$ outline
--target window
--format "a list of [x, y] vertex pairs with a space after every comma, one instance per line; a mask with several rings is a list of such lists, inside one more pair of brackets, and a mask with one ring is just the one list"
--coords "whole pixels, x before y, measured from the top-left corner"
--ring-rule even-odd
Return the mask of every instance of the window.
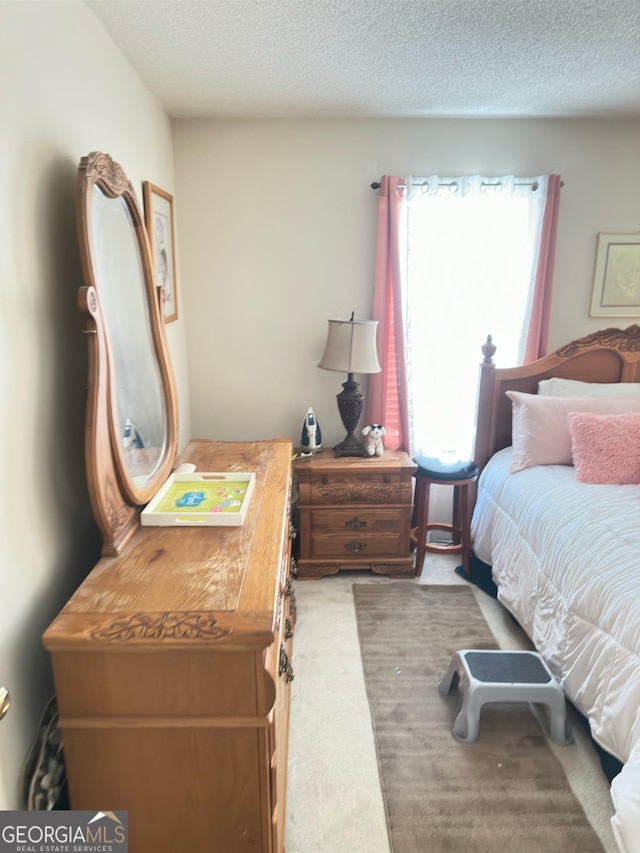
[[538, 252], [546, 195], [546, 178], [489, 178], [477, 176], [452, 178], [434, 177], [407, 184], [400, 210], [400, 250], [405, 323], [410, 441], [413, 451], [434, 455], [449, 451], [468, 457], [472, 454], [478, 372], [482, 345], [490, 333], [499, 349], [501, 363], [508, 366], [522, 363], [537, 267]]

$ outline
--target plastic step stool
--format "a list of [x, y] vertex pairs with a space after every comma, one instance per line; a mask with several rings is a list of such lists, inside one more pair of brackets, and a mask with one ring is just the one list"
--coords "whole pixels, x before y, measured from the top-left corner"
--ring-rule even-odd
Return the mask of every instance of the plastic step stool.
[[463, 693], [462, 707], [453, 724], [453, 735], [460, 741], [470, 743], [477, 739], [479, 731], [480, 712], [483, 705], [490, 702], [521, 702], [547, 704], [550, 712], [550, 737], [556, 744], [567, 745], [574, 741], [567, 716], [565, 696], [562, 689], [538, 653], [529, 651], [480, 650], [464, 649], [454, 653], [447, 672], [437, 688], [443, 697], [459, 684]]

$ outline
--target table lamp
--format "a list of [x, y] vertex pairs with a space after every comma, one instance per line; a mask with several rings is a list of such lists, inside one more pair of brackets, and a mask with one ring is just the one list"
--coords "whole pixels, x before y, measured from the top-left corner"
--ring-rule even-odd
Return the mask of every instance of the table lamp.
[[349, 319], [328, 319], [328, 333], [324, 353], [317, 367], [324, 369], [348, 373], [347, 381], [342, 384], [343, 390], [336, 395], [340, 416], [347, 433], [345, 439], [334, 448], [336, 457], [347, 456], [367, 456], [363, 445], [354, 435], [363, 407], [364, 394], [360, 391], [359, 384], [353, 377], [353, 373], [368, 374], [380, 372], [381, 368], [378, 359], [376, 345], [376, 333], [378, 321], [368, 321], [354, 320], [354, 312]]

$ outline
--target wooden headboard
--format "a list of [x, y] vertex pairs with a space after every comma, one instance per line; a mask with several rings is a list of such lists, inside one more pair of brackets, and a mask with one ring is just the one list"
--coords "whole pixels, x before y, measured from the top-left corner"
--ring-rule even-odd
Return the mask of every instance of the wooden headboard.
[[484, 360], [480, 367], [474, 460], [481, 470], [495, 452], [511, 444], [511, 425], [512, 421], [511, 402], [504, 394], [508, 389], [537, 394], [537, 385], [540, 380], [556, 377], [599, 383], [640, 382], [640, 326], [632, 325], [625, 329], [608, 328], [567, 343], [548, 355], [534, 362], [514, 368], [496, 369], [492, 359], [496, 349], [490, 340], [483, 346]]

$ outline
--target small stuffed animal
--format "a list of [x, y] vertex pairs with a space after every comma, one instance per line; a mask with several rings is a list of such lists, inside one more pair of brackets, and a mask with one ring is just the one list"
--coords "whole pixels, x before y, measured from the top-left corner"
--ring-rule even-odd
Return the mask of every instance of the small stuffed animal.
[[384, 426], [377, 424], [372, 424], [364, 427], [362, 432], [365, 437], [365, 450], [368, 456], [382, 456], [384, 448], [382, 437], [387, 434]]

